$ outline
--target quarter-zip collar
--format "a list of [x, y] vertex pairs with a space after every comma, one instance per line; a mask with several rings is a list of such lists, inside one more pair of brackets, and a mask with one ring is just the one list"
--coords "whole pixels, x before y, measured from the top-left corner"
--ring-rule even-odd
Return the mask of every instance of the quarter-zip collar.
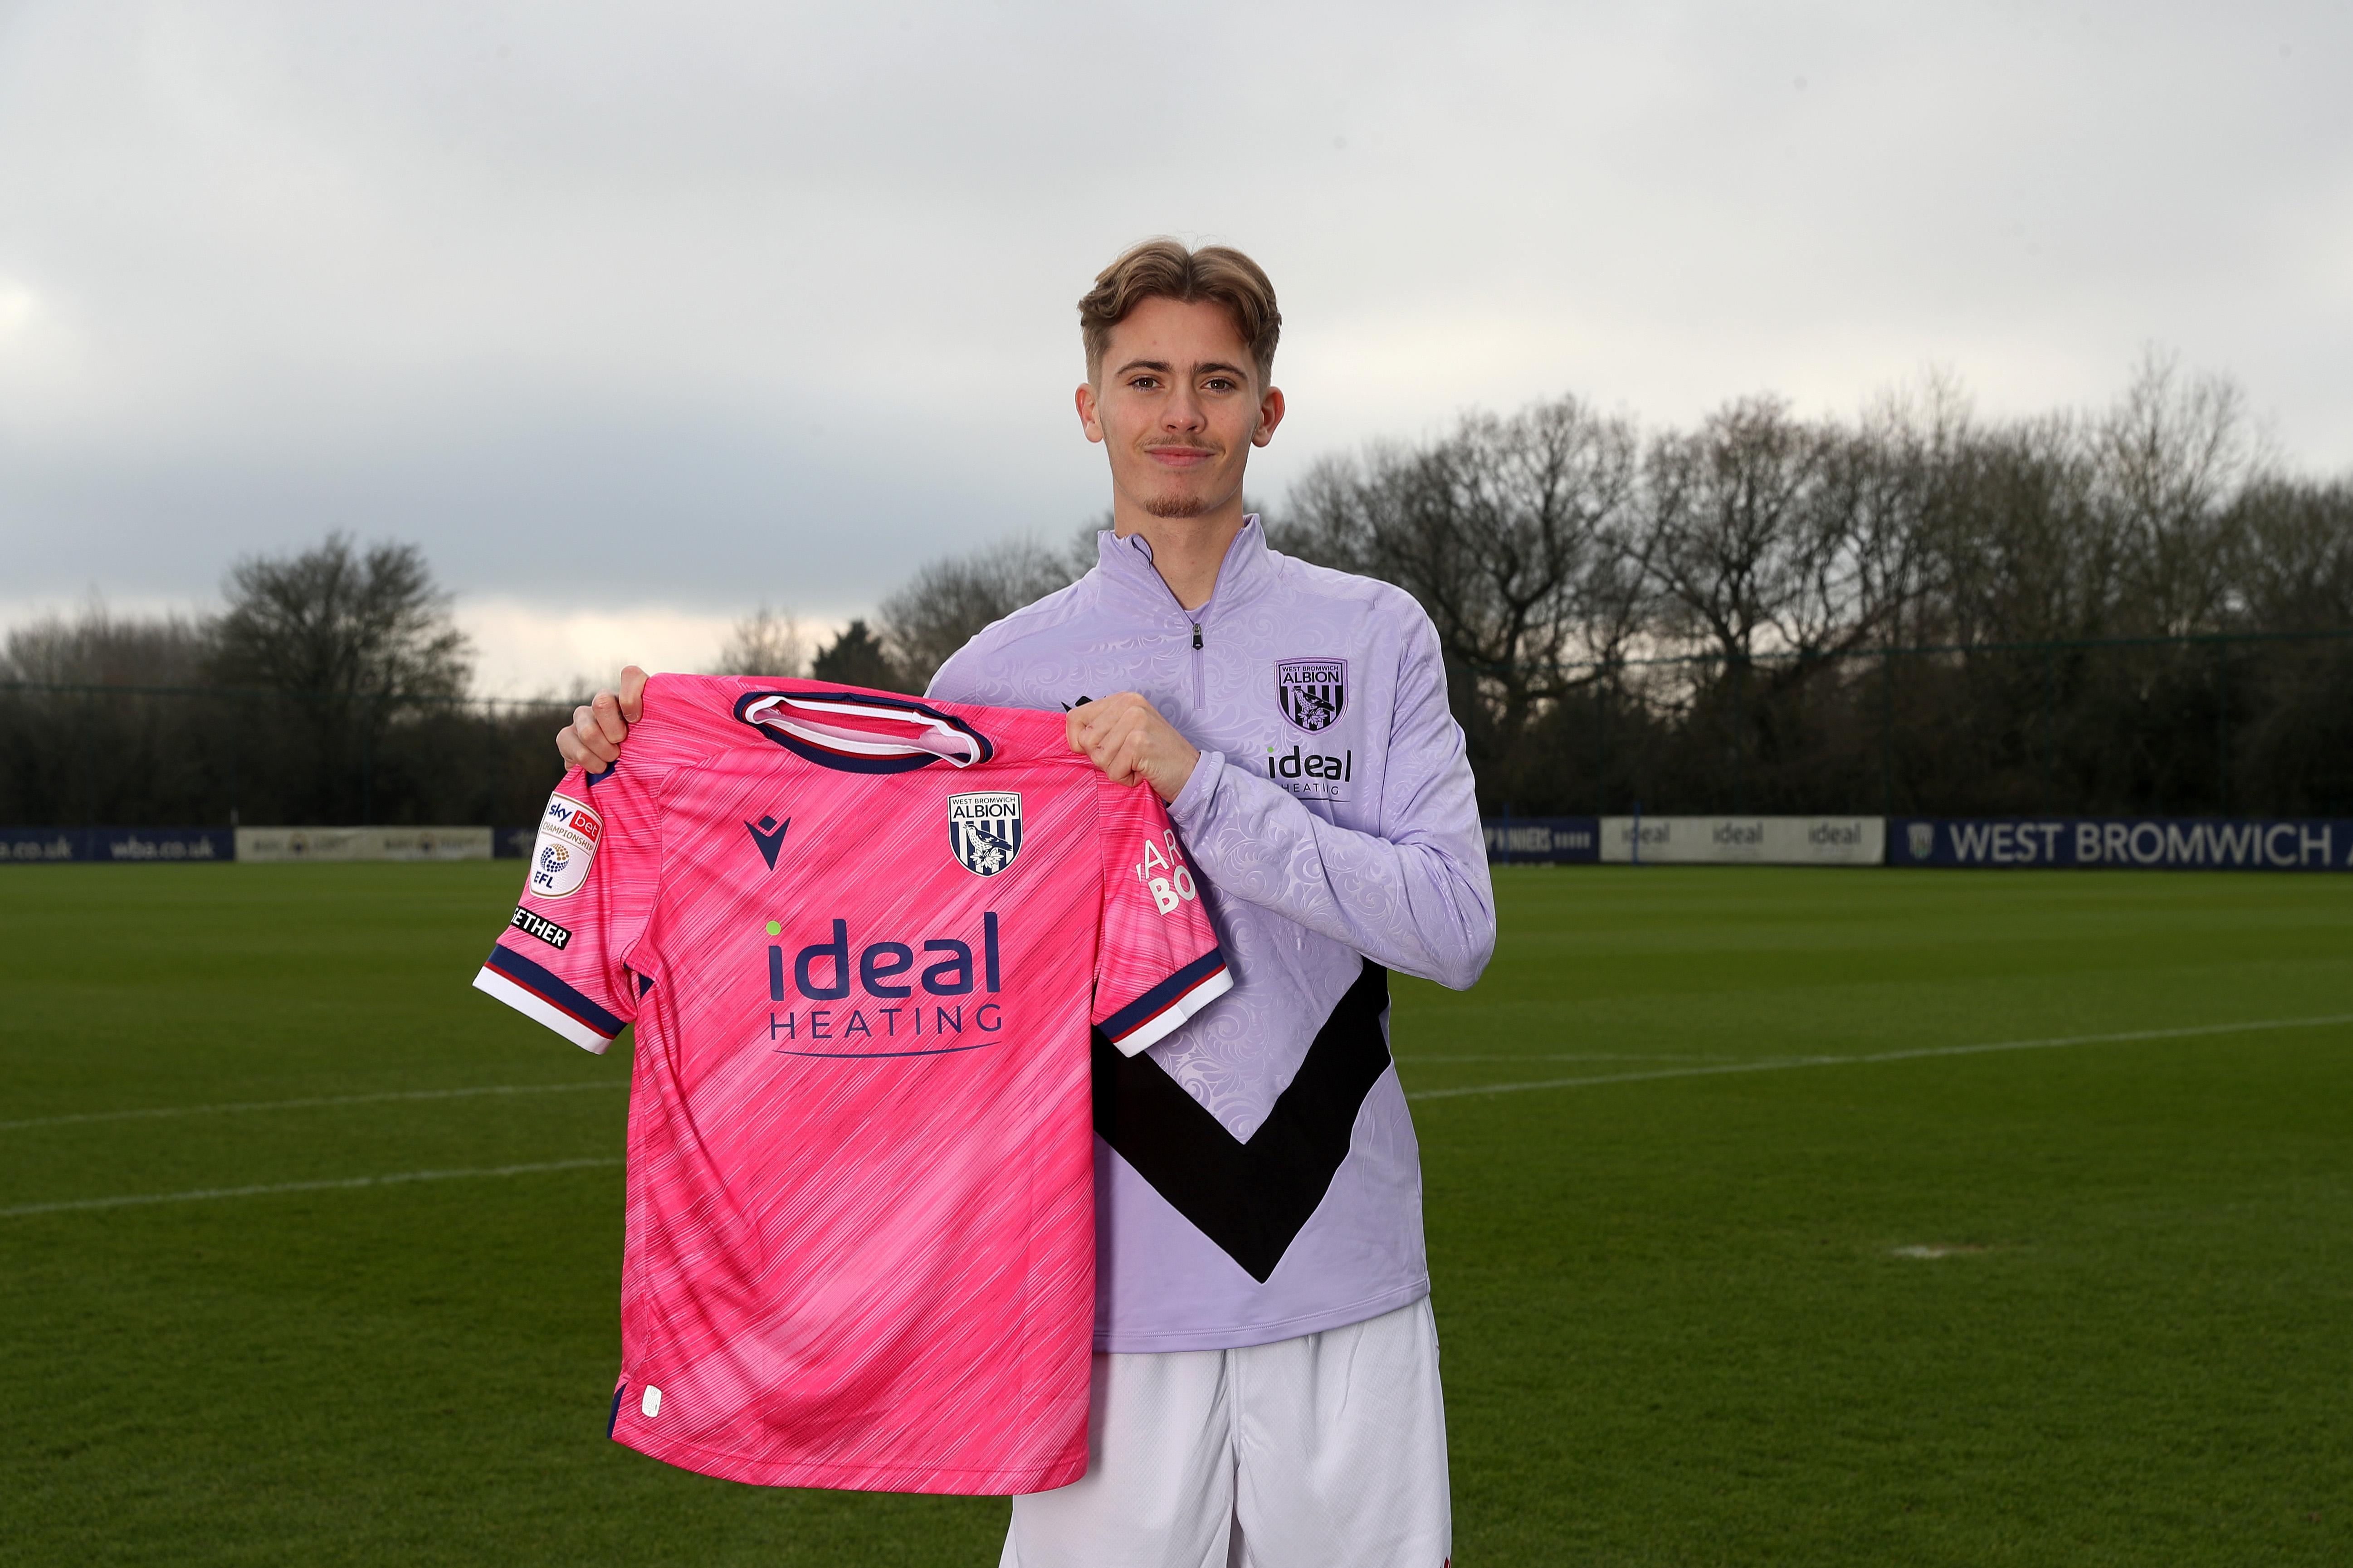
[[1223, 616], [1257, 596], [1271, 584], [1277, 566], [1266, 543], [1261, 517], [1250, 513], [1230, 543], [1222, 560], [1210, 598], [1196, 611], [1186, 612], [1153, 564], [1150, 545], [1140, 533], [1122, 538], [1108, 529], [1098, 533], [1098, 562], [1108, 587], [1143, 614], [1182, 621], [1188, 627], [1208, 625], [1211, 615]]

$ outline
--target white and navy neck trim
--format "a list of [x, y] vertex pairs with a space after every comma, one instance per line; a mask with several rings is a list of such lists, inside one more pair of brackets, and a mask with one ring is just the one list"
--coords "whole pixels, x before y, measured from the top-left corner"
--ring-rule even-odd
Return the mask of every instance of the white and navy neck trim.
[[855, 689], [753, 691], [739, 697], [733, 709], [736, 719], [805, 759], [839, 771], [870, 773], [894, 773], [913, 771], [943, 761], [960, 770], [990, 760], [996, 750], [989, 739], [961, 720], [916, 700]]

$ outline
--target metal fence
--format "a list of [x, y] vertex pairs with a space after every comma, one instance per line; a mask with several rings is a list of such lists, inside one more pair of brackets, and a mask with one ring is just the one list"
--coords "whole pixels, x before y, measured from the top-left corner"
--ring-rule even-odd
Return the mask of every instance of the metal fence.
[[[1489, 816], [1872, 814], [1883, 816], [2353, 817], [2353, 630], [1978, 644], [1619, 660], [1563, 668], [1567, 697], [1544, 704], [1516, 733], [1503, 733], [1482, 671], [1455, 669], [1455, 708], [1469, 734], [1482, 809]], [[28, 826], [510, 823], [533, 821], [560, 771], [552, 738], [572, 701], [358, 697], [202, 688], [103, 686], [0, 682], [0, 823]]]
[[552, 738], [574, 704], [567, 700], [393, 698], [197, 688], [0, 682], [0, 823], [31, 826], [494, 823], [534, 820], [561, 769]]
[[1625, 660], [1564, 667], [1570, 696], [1548, 704], [1517, 734], [1508, 736], [1462, 687], [1486, 671], [1458, 671], [1457, 711], [1466, 719], [1484, 810], [1525, 815], [1862, 813], [1893, 816], [2334, 816], [2353, 814], [2353, 630], [2019, 642]]

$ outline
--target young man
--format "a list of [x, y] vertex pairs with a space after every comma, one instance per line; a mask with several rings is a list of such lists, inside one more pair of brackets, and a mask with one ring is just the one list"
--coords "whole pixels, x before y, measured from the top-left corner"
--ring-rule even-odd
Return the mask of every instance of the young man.
[[[1443, 1417], [1421, 1230], [1418, 1147], [1386, 1040], [1388, 969], [1463, 988], [1475, 982], [1493, 947], [1493, 900], [1462, 738], [1448, 710], [1437, 637], [1418, 605], [1398, 589], [1276, 554], [1240, 500], [1248, 452], [1271, 439], [1285, 405], [1269, 379], [1281, 321], [1266, 276], [1239, 251], [1159, 240], [1135, 247], [1105, 269], [1080, 305], [1089, 377], [1075, 394], [1082, 426], [1110, 458], [1114, 521], [1086, 578], [986, 629], [938, 671], [931, 696], [1001, 706], [1069, 710], [1069, 740], [1115, 781], [1147, 783], [1167, 804], [1236, 976], [1229, 994], [1138, 1058], [1095, 1047], [1098, 1311], [1088, 1475], [1066, 1489], [1017, 1497], [1003, 1563], [1015, 1568], [1441, 1567], [1451, 1552]], [[617, 756], [643, 679], [634, 668], [558, 737], [567, 761], [598, 771]]]

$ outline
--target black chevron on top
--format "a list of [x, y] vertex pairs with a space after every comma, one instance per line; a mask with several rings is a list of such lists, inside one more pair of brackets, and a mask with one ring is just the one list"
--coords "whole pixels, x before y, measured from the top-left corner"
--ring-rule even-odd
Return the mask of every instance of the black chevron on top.
[[1094, 1128], [1160, 1194], [1262, 1284], [1321, 1202], [1348, 1152], [1357, 1111], [1390, 1061], [1381, 1021], [1388, 1005], [1386, 968], [1366, 960], [1361, 974], [1335, 1005], [1271, 1114], [1246, 1142], [1238, 1139], [1145, 1052], [1124, 1057], [1099, 1029], [1092, 1036], [1092, 1077]]

